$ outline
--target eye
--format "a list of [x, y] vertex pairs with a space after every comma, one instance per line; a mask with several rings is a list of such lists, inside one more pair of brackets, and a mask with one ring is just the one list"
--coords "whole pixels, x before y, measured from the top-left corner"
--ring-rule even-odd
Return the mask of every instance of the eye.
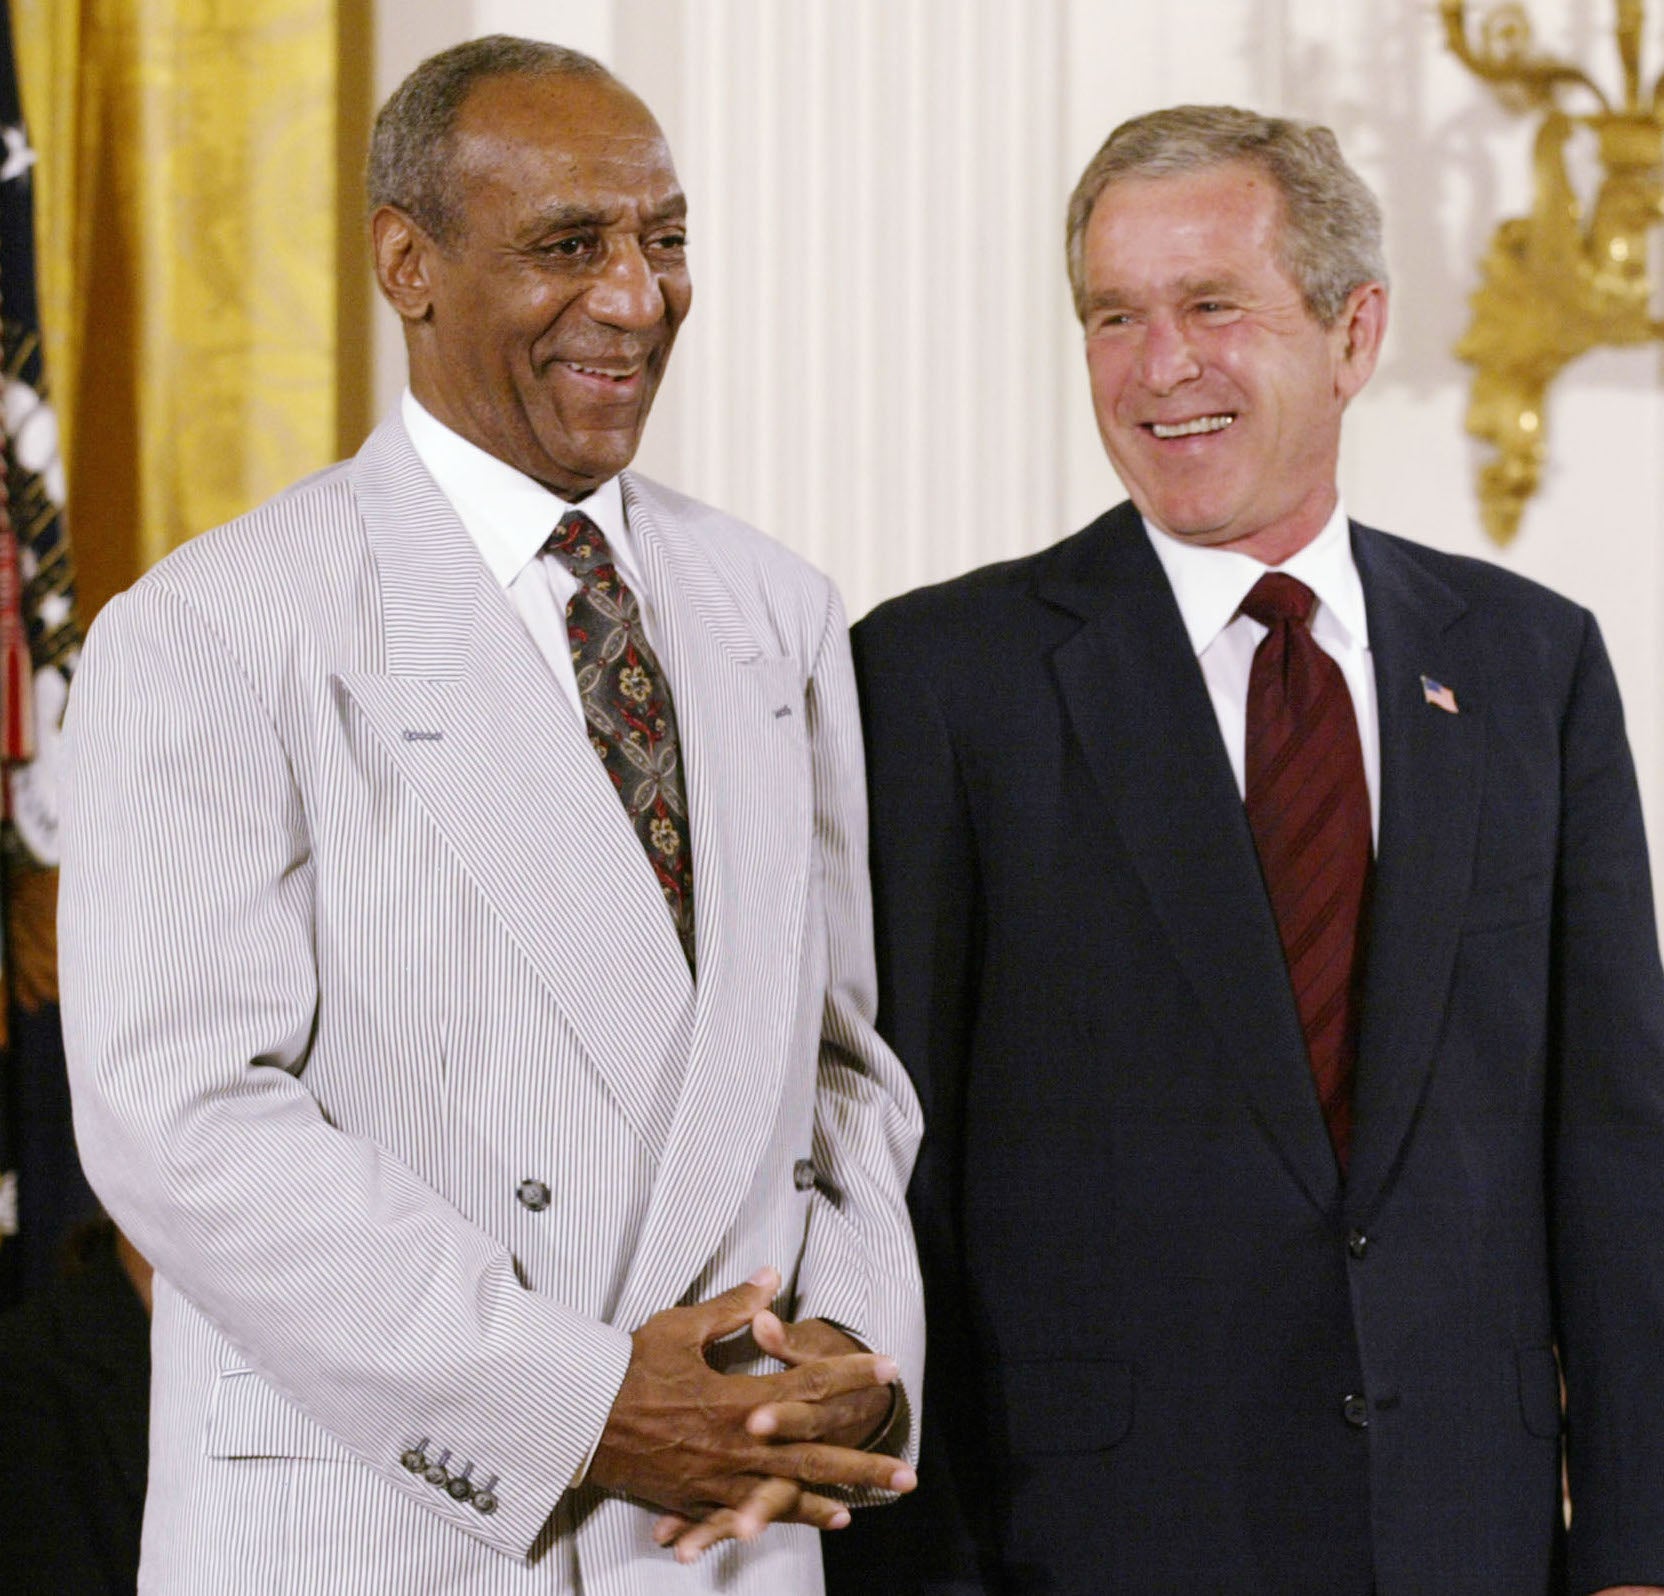
[[1104, 310], [1095, 312], [1090, 315], [1086, 324], [1086, 331], [1089, 336], [1130, 326], [1134, 319], [1131, 312], [1116, 310]]
[[658, 253], [669, 255], [679, 255], [686, 251], [687, 240], [686, 231], [679, 229], [675, 229], [664, 233], [655, 235], [649, 241], [648, 247]]
[[593, 249], [593, 238], [584, 234], [567, 234], [550, 240], [539, 246], [539, 253], [547, 257], [563, 260], [579, 260], [587, 256]]

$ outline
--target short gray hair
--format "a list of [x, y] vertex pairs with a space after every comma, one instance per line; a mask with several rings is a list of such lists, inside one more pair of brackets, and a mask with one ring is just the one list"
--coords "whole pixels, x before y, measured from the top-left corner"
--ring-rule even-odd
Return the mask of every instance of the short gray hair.
[[1380, 204], [1343, 157], [1334, 134], [1325, 126], [1263, 115], [1234, 107], [1186, 105], [1157, 111], [1129, 120], [1115, 129], [1086, 167], [1069, 201], [1066, 238], [1068, 272], [1078, 315], [1085, 311], [1084, 236], [1095, 205], [1108, 185], [1123, 178], [1158, 178], [1201, 171], [1236, 161], [1252, 162], [1271, 176], [1284, 200], [1284, 222], [1279, 243], [1280, 264], [1300, 290], [1308, 310], [1325, 327], [1335, 323], [1353, 289], [1369, 282], [1387, 283]]
[[554, 44], [499, 34], [464, 42], [425, 59], [409, 74], [376, 115], [365, 176], [370, 211], [389, 204], [405, 212], [439, 243], [453, 242], [461, 219], [453, 166], [453, 136], [459, 113], [470, 92], [483, 80], [500, 77], [614, 79], [606, 67], [589, 55]]

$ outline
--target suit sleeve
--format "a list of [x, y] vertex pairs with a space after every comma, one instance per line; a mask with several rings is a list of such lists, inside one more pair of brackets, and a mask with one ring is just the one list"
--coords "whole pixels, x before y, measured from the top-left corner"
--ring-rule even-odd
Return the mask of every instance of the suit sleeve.
[[923, 1289], [904, 1195], [920, 1137], [920, 1112], [908, 1076], [874, 1027], [876, 1001], [862, 747], [847, 630], [841, 604], [832, 590], [806, 700], [813, 769], [815, 848], [824, 892], [828, 966], [814, 1117], [813, 1159], [818, 1178], [797, 1277], [796, 1314], [837, 1324], [870, 1348], [894, 1356], [901, 1372], [897, 1407], [882, 1447], [911, 1461], [917, 1458], [919, 1402], [924, 1360]]
[[[314, 873], [302, 796], [268, 711], [213, 629], [179, 596], [153, 579], [107, 607], [91, 634], [74, 688], [65, 735], [71, 774], [64, 830], [60, 916], [63, 1020], [82, 1158], [105, 1205], [167, 1282], [210, 1318], [266, 1380], [417, 1505], [511, 1556], [523, 1557], [602, 1428], [629, 1358], [630, 1338], [521, 1287], [510, 1254], [375, 1142], [332, 1126], [301, 1081], [320, 1000], [314, 958]], [[497, 1475], [495, 1512], [458, 1503], [401, 1467], [401, 1453], [422, 1439], [474, 1465], [475, 1482]]]
[[1552, 1026], [1557, 1088], [1551, 1158], [1553, 1235], [1562, 1360], [1567, 1387], [1568, 1461], [1572, 1509], [1569, 1589], [1576, 1595], [1620, 1584], [1664, 1584], [1664, 1266], [1664, 994], [1640, 805], [1616, 684], [1598, 629], [1589, 617], [1562, 729], [1563, 775], [1560, 854], [1555, 907]]
[[919, 1247], [931, 1333], [919, 1489], [890, 1511], [826, 1541], [829, 1588], [837, 1596], [859, 1596], [876, 1588], [926, 1592], [933, 1596], [977, 1596], [992, 1588], [981, 1571], [993, 1558], [984, 1545], [998, 1502], [982, 1420], [981, 1361], [973, 1351], [975, 1308], [963, 1280], [958, 1214], [963, 1086], [976, 1010], [981, 946], [981, 900], [977, 853], [962, 770], [927, 658], [915, 644], [923, 628], [885, 607], [855, 629], [855, 657], [865, 731], [872, 820], [872, 868], [881, 1032], [901, 1057], [919, 1092], [926, 1128], [909, 1195]]

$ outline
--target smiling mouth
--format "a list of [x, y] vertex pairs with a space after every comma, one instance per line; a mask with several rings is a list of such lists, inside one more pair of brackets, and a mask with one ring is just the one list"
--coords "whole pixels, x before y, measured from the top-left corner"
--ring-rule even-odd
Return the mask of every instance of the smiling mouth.
[[1230, 427], [1236, 418], [1234, 414], [1227, 413], [1199, 417], [1176, 423], [1146, 423], [1147, 428], [1157, 439], [1168, 440], [1220, 432]]
[[610, 368], [585, 364], [577, 361], [567, 360], [559, 363], [582, 376], [610, 381], [621, 385], [629, 382], [639, 375], [644, 368], [640, 363], [623, 368]]

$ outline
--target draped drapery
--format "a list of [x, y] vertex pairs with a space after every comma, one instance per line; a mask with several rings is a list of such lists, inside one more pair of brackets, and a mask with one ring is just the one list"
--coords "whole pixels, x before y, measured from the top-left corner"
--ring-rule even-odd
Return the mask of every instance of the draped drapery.
[[87, 614], [183, 539], [242, 511], [352, 446], [362, 428], [362, 379], [341, 373], [342, 332], [361, 303], [358, 272], [343, 271], [344, 217], [358, 210], [342, 150], [362, 143], [351, 20], [354, 0], [13, 0], [25, 106], [36, 148], [43, 315], [68, 467], [68, 503]]

